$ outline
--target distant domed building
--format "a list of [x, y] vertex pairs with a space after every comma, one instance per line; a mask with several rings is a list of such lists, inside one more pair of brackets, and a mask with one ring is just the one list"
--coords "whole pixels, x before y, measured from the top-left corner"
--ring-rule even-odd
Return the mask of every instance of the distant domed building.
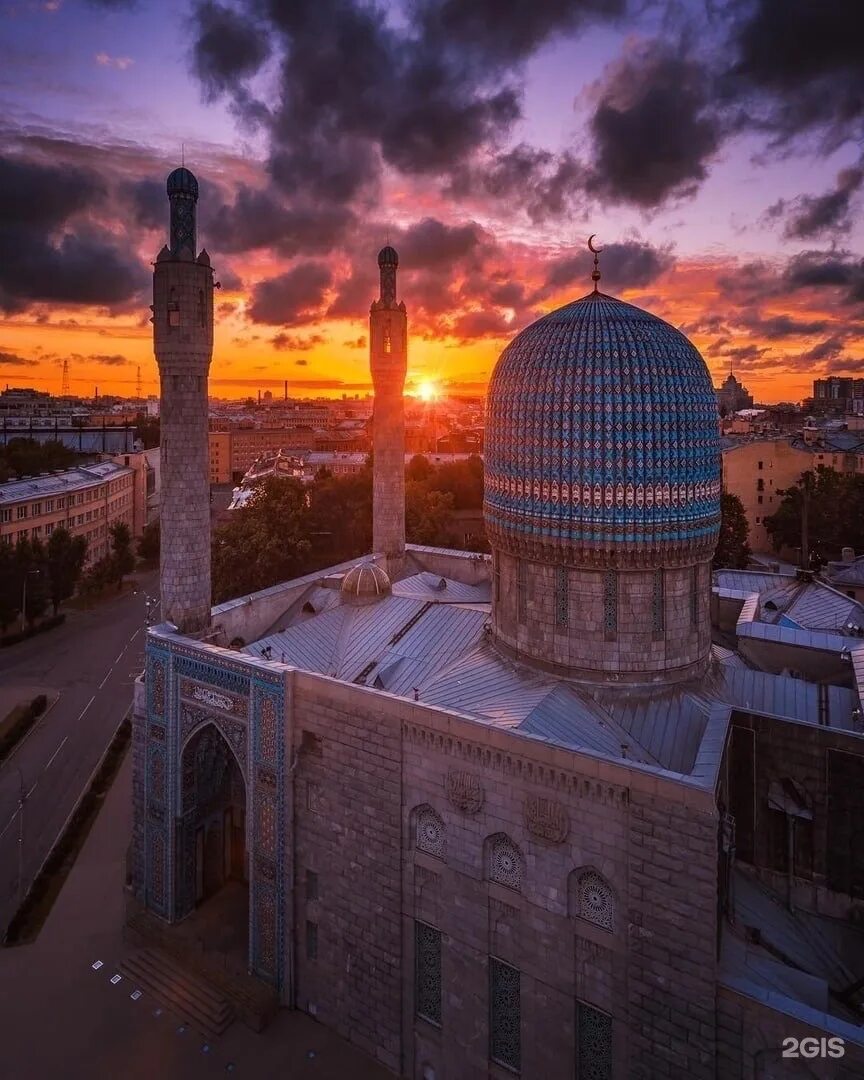
[[517, 655], [566, 676], [637, 681], [692, 677], [704, 671], [710, 648], [710, 564], [720, 530], [720, 454], [716, 404], [708, 369], [695, 347], [675, 327], [636, 307], [596, 291], [532, 323], [506, 347], [492, 375], [487, 399], [484, 514], [494, 565], [493, 624], [497, 642]]

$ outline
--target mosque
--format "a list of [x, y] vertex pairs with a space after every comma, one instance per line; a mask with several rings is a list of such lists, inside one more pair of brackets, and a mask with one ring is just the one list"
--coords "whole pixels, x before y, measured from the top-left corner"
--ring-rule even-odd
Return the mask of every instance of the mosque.
[[[772, 1077], [862, 1075], [864, 989], [864, 745], [861, 715], [864, 611], [857, 601], [805, 574], [711, 571], [719, 531], [721, 483], [716, 399], [708, 371], [696, 348], [671, 324], [601, 291], [596, 256], [592, 291], [516, 333], [495, 366], [487, 397], [484, 513], [492, 556], [405, 544], [403, 395], [408, 342], [406, 305], [398, 295], [398, 253], [388, 245], [379, 253], [380, 293], [370, 309], [370, 363], [374, 389], [374, 551], [367, 556], [210, 608], [206, 381], [213, 345], [213, 271], [206, 250], [196, 256], [197, 181], [180, 168], [168, 177], [170, 240], [154, 262], [154, 343], [162, 384], [162, 624], [148, 631], [145, 675], [135, 687], [131, 929], [176, 957], [190, 937], [218, 954], [221, 992], [238, 1015], [261, 1026], [274, 1006], [303, 1009], [399, 1076], [422, 1080]], [[825, 1039], [820, 1066], [788, 1055], [790, 1040]], [[224, 977], [234, 948], [235, 978]]]

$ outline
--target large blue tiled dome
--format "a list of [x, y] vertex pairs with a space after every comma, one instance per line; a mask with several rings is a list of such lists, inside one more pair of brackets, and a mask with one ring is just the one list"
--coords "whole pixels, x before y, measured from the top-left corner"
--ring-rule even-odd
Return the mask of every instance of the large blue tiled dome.
[[710, 375], [699, 352], [681, 332], [651, 313], [596, 291], [541, 318], [519, 333], [502, 352], [489, 384], [486, 411], [484, 516], [491, 546], [527, 558], [579, 566], [632, 567], [685, 565], [711, 557], [719, 532], [721, 474], [717, 405]]

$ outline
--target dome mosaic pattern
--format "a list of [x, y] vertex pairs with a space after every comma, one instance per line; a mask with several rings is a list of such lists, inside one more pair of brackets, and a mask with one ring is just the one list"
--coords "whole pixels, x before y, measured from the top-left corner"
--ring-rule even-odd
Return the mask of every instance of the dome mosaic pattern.
[[501, 355], [490, 381], [486, 410], [484, 515], [491, 546], [528, 558], [586, 566], [625, 567], [684, 564], [711, 556], [719, 533], [721, 477], [717, 404], [710, 375], [700, 354], [681, 332], [650, 313], [602, 293], [592, 293], [534, 322], [514, 338]]

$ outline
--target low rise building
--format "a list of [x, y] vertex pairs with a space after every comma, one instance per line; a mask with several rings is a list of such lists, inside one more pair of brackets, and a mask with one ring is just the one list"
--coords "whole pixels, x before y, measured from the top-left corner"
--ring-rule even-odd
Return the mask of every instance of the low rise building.
[[136, 498], [135, 481], [141, 470], [113, 461], [103, 462], [12, 481], [0, 485], [0, 539], [13, 544], [24, 538], [46, 542], [57, 527], [65, 527], [72, 536], [84, 536], [88, 542], [86, 566], [108, 554], [110, 545], [109, 527], [117, 521], [126, 522], [135, 537], [136, 523], [140, 522], [140, 516], [136, 516]]

